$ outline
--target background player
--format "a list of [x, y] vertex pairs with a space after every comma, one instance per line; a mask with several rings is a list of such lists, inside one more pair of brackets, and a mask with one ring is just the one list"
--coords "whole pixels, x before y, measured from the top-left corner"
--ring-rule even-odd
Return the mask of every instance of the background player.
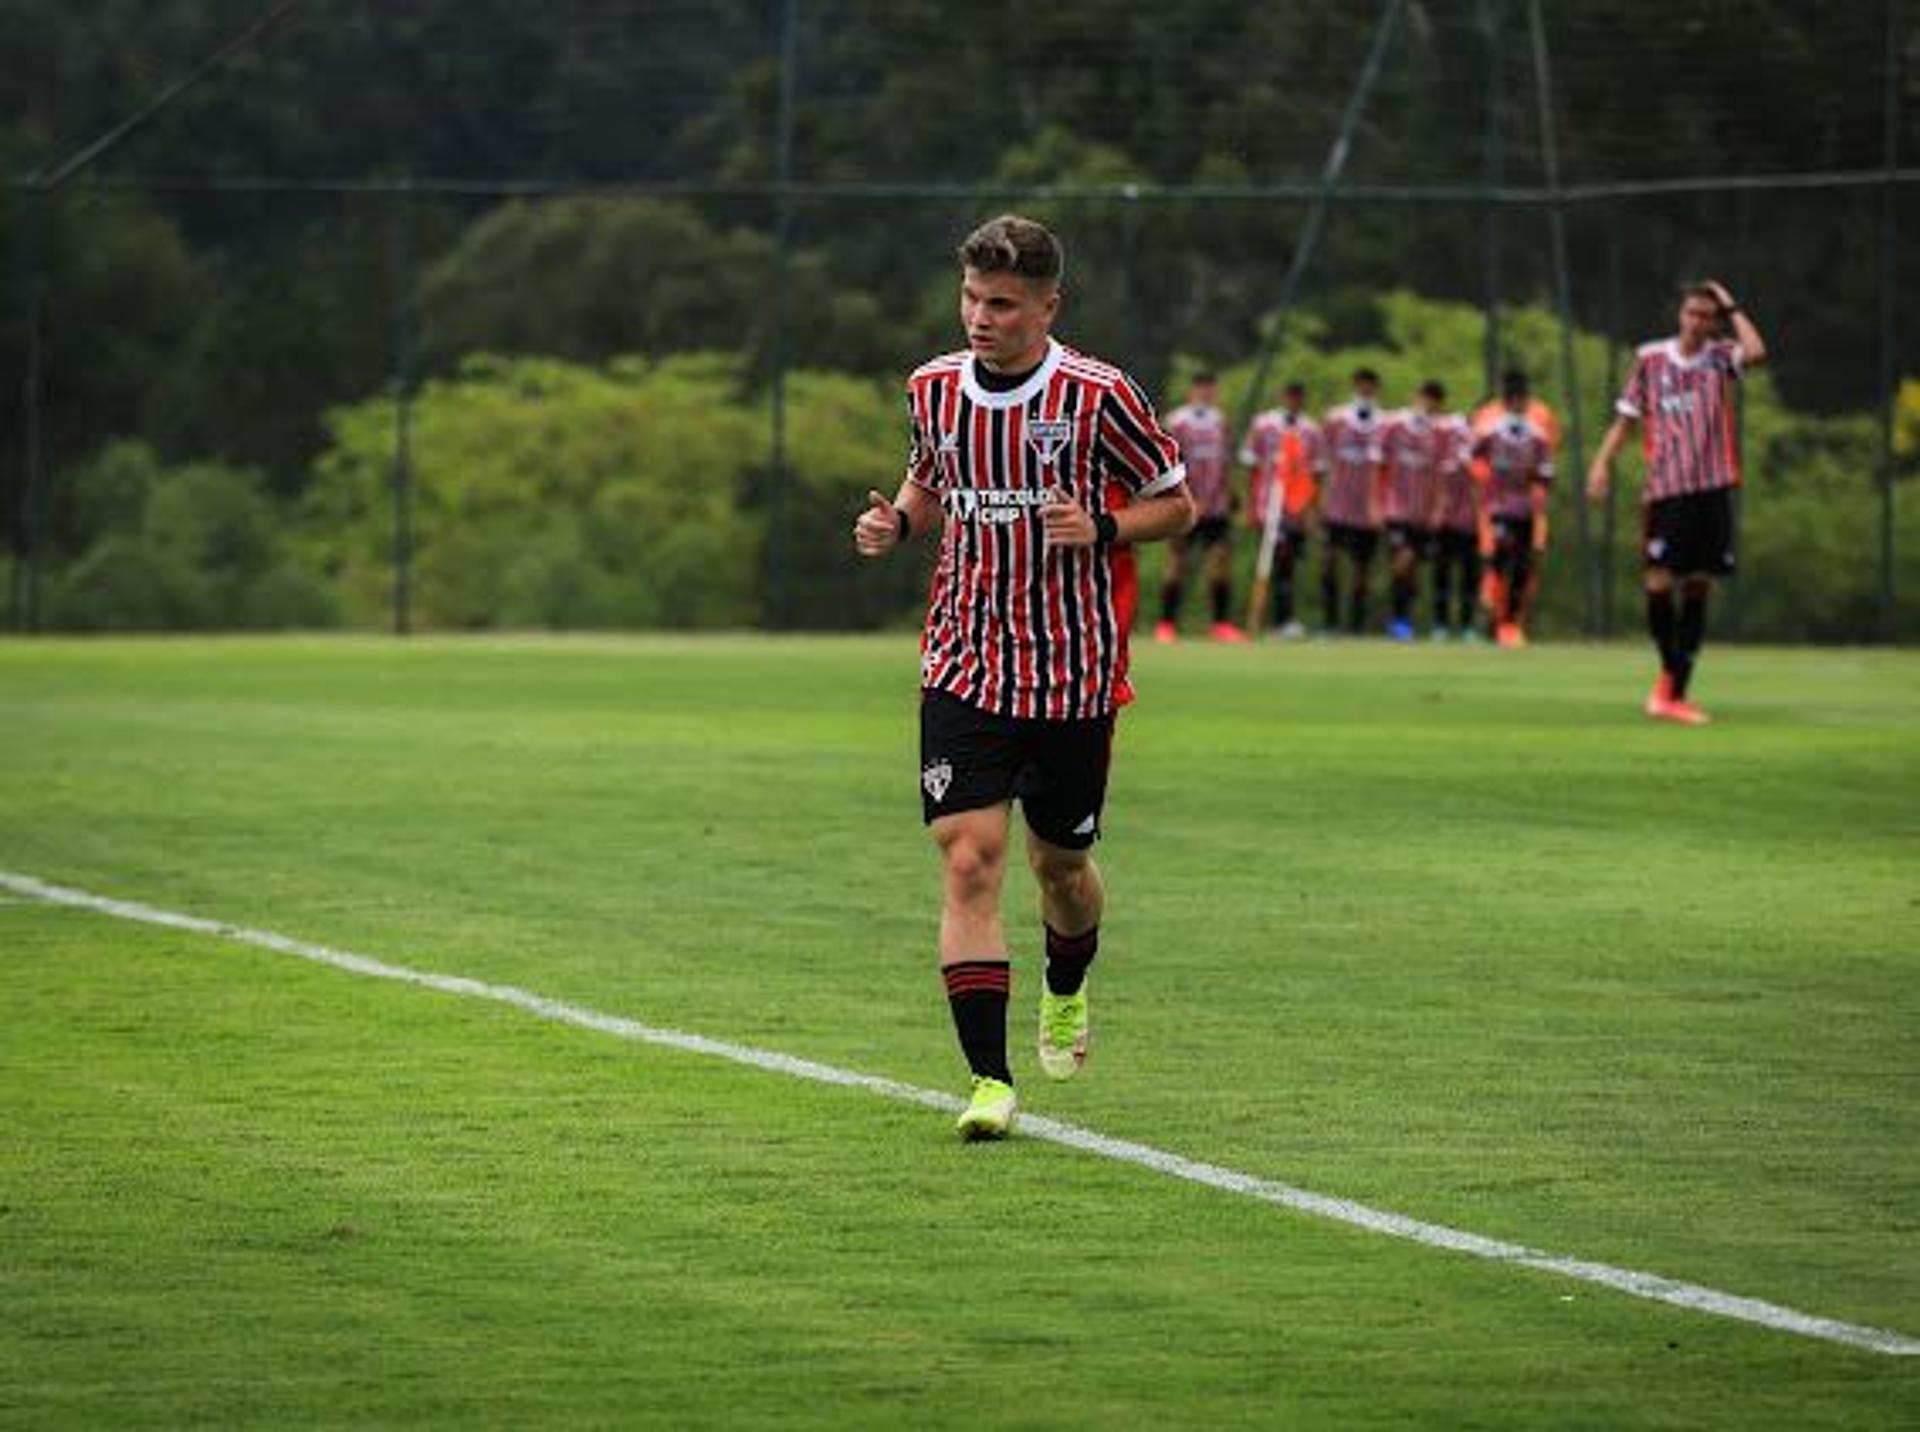
[[1443, 640], [1453, 633], [1467, 641], [1478, 641], [1474, 611], [1481, 587], [1480, 531], [1488, 523], [1484, 510], [1485, 483], [1476, 479], [1471, 453], [1474, 437], [1465, 420], [1450, 414], [1445, 420], [1452, 450], [1436, 474], [1432, 518], [1432, 607], [1433, 639]]
[[1256, 630], [1266, 622], [1264, 579], [1270, 584], [1273, 604], [1272, 622], [1284, 639], [1304, 637], [1305, 629], [1295, 616], [1294, 571], [1307, 552], [1320, 475], [1326, 471], [1325, 447], [1319, 424], [1305, 412], [1306, 390], [1297, 380], [1284, 386], [1282, 406], [1259, 414], [1250, 427], [1238, 459], [1246, 466], [1251, 522], [1262, 531], [1260, 564], [1256, 568], [1255, 592], [1247, 623]]
[[1199, 516], [1190, 535], [1170, 539], [1161, 594], [1161, 616], [1155, 628], [1156, 641], [1177, 641], [1179, 608], [1184, 594], [1189, 544], [1204, 549], [1204, 572], [1211, 600], [1211, 637], [1223, 642], [1245, 642], [1245, 634], [1231, 622], [1231, 519], [1233, 508], [1229, 464], [1230, 442], [1226, 417], [1216, 403], [1218, 387], [1216, 375], [1205, 371], [1192, 378], [1187, 401], [1167, 416], [1165, 427], [1178, 443], [1187, 474], [1187, 486]]
[[1360, 368], [1353, 374], [1354, 400], [1328, 411], [1321, 425], [1328, 470], [1321, 509], [1324, 535], [1321, 580], [1326, 627], [1329, 634], [1341, 630], [1339, 602], [1343, 564], [1348, 568], [1349, 603], [1346, 629], [1357, 634], [1366, 628], [1369, 572], [1380, 534], [1381, 413], [1377, 401], [1379, 378], [1371, 368]]
[[[1710, 718], [1688, 699], [1689, 685], [1703, 640], [1708, 599], [1715, 577], [1731, 574], [1735, 563], [1732, 494], [1740, 479], [1734, 424], [1733, 384], [1746, 368], [1766, 362], [1768, 352], [1762, 337], [1723, 284], [1709, 280], [1687, 288], [1679, 310], [1677, 335], [1640, 346], [1616, 407], [1617, 414], [1590, 466], [1588, 496], [1600, 502], [1608, 490], [1614, 456], [1635, 424], [1643, 424], [1647, 471], [1643, 490], [1645, 586], [1649, 627], [1662, 667], [1644, 708], [1649, 716], [1696, 726]], [[1675, 583], [1681, 588], [1677, 612], [1674, 600]]]
[[[1008, 214], [979, 227], [961, 246], [960, 314], [969, 348], [924, 363], [907, 382], [911, 437], [907, 474], [892, 502], [873, 492], [852, 533], [862, 556], [883, 556], [916, 532], [942, 534], [922, 645], [921, 778], [923, 814], [944, 864], [939, 956], [953, 1022], [973, 1079], [972, 1097], [956, 1126], [964, 1138], [1003, 1138], [1018, 1112], [1005, 1040], [1011, 965], [1000, 910], [1013, 801], [1021, 803], [1029, 864], [1038, 882], [1047, 956], [1038, 1046], [1043, 1071], [1060, 1079], [1076, 1073], [1088, 1052], [1086, 973], [1096, 951], [1106, 888], [1091, 855], [1104, 803], [1123, 644], [1114, 608], [1112, 547], [1183, 534], [1194, 520], [1177, 447], [1132, 379], [1053, 340], [1064, 260], [1055, 235], [1032, 220]], [[1126, 505], [1110, 509], [1106, 493], [1113, 482], [1130, 494]]]
[[1472, 454], [1487, 466], [1486, 523], [1482, 530], [1481, 549], [1491, 568], [1486, 581], [1489, 620], [1495, 640], [1504, 648], [1526, 645], [1525, 624], [1529, 600], [1535, 589], [1548, 538], [1548, 489], [1553, 475], [1552, 438], [1529, 416], [1530, 386], [1525, 372], [1510, 369], [1503, 381], [1503, 414], [1474, 440]]
[[1431, 379], [1421, 385], [1410, 408], [1386, 421], [1382, 434], [1383, 488], [1382, 513], [1391, 566], [1391, 616], [1387, 632], [1394, 640], [1411, 641], [1414, 635], [1412, 619], [1419, 563], [1431, 555], [1441, 470], [1460, 459], [1456, 422], [1444, 412], [1445, 387]]

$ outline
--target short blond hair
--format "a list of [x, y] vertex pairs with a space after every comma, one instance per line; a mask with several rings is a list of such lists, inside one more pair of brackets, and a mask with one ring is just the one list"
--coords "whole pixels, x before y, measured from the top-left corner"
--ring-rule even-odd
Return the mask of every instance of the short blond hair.
[[1064, 252], [1058, 239], [1043, 223], [1015, 214], [1003, 214], [977, 227], [959, 247], [958, 256], [961, 267], [983, 273], [1006, 272], [1045, 283], [1058, 283], [1064, 272]]

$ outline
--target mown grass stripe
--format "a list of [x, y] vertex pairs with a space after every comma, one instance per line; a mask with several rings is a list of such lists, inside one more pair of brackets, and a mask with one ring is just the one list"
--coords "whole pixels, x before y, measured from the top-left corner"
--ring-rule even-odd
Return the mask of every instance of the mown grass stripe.
[[[1847, 1323], [1655, 1274], [1541, 1251], [1280, 1183], [1043, 1117], [1025, 1116], [1019, 1126], [1025, 1135], [1183, 1180], [1381, 1234], [1490, 1261], [1538, 1270], [1641, 1298], [1802, 1336], [1896, 1356], [1920, 1356], [1920, 1340], [1894, 1331]], [[781, 1053], [644, 1023], [556, 1000], [517, 987], [420, 970], [276, 933], [63, 887], [27, 875], [0, 871], [0, 887], [28, 898], [137, 922], [232, 940], [360, 975], [508, 1005], [548, 1020], [648, 1044], [722, 1059], [774, 1073], [867, 1092], [943, 1111], [958, 1112], [963, 1101], [946, 1094]]]

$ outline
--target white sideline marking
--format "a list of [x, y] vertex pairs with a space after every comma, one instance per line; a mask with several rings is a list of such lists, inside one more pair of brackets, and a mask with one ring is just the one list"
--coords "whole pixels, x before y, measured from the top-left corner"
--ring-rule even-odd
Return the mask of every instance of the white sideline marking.
[[[1920, 1356], [1920, 1340], [1894, 1331], [1842, 1322], [1652, 1274], [1540, 1251], [1286, 1185], [1043, 1117], [1021, 1115], [1019, 1128], [1026, 1135], [1192, 1182], [1379, 1233], [1496, 1262], [1540, 1270], [1647, 1299], [1786, 1332], [1896, 1356]], [[76, 907], [122, 919], [225, 938], [358, 974], [513, 1006], [542, 1018], [645, 1043], [719, 1058], [792, 1077], [860, 1089], [892, 1099], [955, 1113], [961, 1100], [938, 1092], [775, 1052], [641, 1023], [550, 999], [516, 987], [418, 970], [278, 934], [60, 887], [28, 876], [0, 871], [0, 887], [43, 902]]]

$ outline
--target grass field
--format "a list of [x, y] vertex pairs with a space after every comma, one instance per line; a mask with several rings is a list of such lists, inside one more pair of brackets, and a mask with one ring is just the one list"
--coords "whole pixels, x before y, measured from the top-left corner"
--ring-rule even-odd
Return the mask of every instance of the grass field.
[[[499, 1005], [362, 978], [221, 939], [10, 897], [0, 923], [0, 1424], [42, 1427], [330, 1424], [1037, 1427], [1895, 1428], [1920, 1426], [1920, 1358], [1877, 1355], [1378, 1236], [1032, 1139], [964, 1148], [943, 1113], [545, 1022]], [[1102, 858], [1113, 894], [1095, 983], [1096, 1053], [1081, 1082], [1022, 1084], [1031, 1111], [1237, 1170], [1479, 1233], [1920, 1337], [1920, 657], [1712, 648], [1700, 687], [1719, 724], [1696, 732], [1645, 723], [1638, 648], [1412, 649], [1343, 645], [1139, 652], [1142, 702], [1124, 717]], [[936, 866], [918, 827], [911, 639], [204, 640], [0, 644], [0, 868], [958, 1094], [963, 1082], [931, 956]], [[1038, 977], [1030, 891], [1012, 888], [1019, 1072]]]

